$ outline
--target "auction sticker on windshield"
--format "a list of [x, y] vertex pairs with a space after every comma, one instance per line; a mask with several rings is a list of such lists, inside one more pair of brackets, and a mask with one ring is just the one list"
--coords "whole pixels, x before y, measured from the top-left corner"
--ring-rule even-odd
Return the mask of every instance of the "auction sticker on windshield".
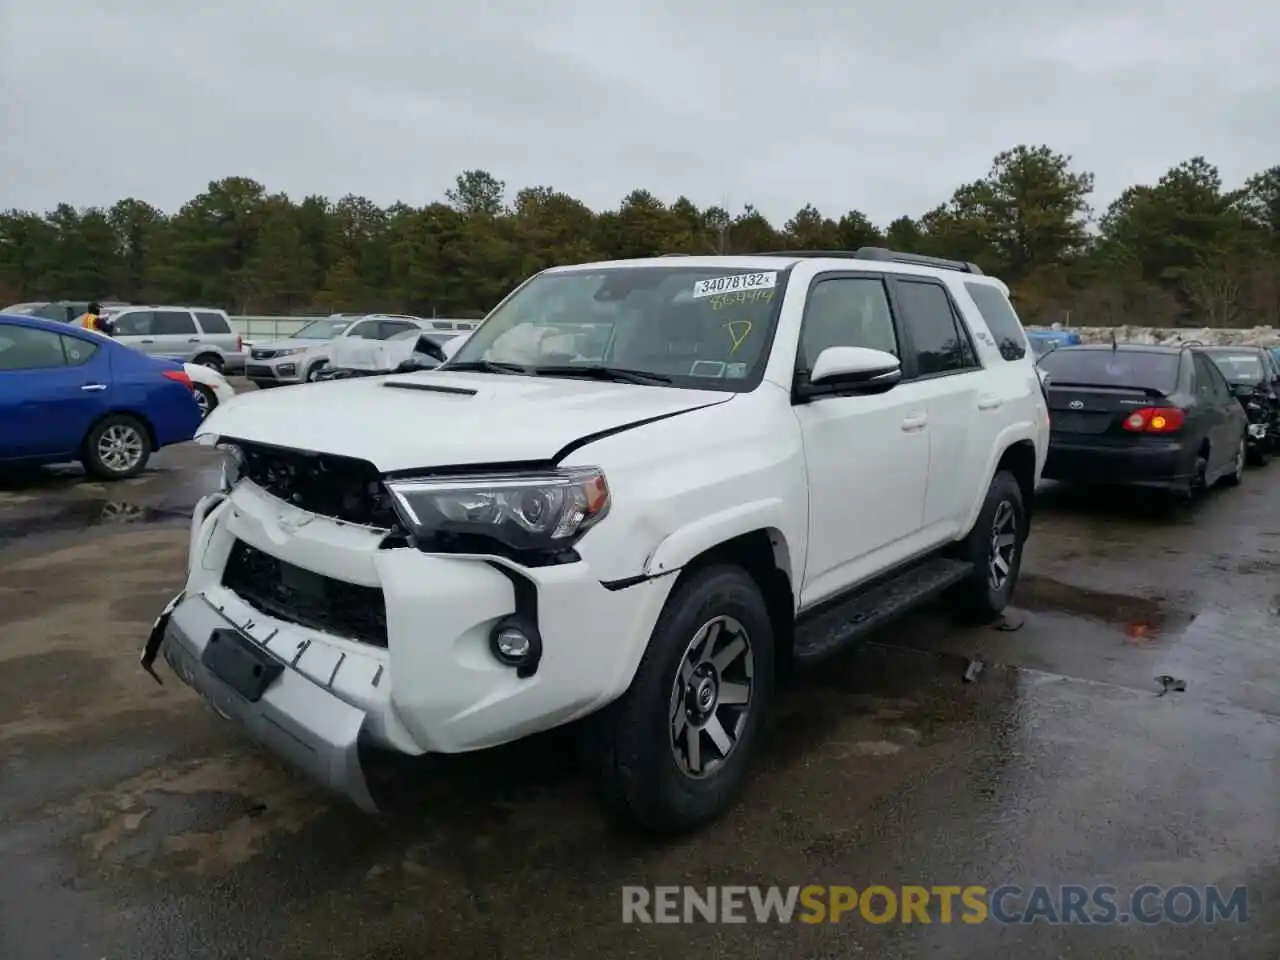
[[703, 298], [731, 292], [773, 288], [777, 286], [777, 271], [741, 274], [717, 277], [696, 282], [692, 294], [694, 298]]

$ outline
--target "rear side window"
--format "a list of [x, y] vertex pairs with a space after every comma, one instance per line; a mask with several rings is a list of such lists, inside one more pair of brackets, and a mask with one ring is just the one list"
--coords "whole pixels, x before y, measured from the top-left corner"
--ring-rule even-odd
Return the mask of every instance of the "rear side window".
[[68, 366], [79, 366], [88, 362], [98, 351], [99, 345], [76, 337], [59, 335], [62, 344], [65, 361]]
[[[968, 282], [964, 286], [978, 308], [979, 312], [995, 340], [1001, 356], [1010, 362], [1021, 359], [1027, 354], [1027, 338], [1017, 315], [1008, 299], [1001, 290], [992, 285]], [[1036, 352], [1043, 354], [1049, 348], [1046, 343], [1045, 350]]]
[[191, 314], [187, 311], [155, 311], [154, 331], [155, 335], [175, 335], [194, 334], [198, 332]]
[[196, 311], [195, 315], [199, 321], [201, 327], [205, 333], [214, 334], [228, 334], [232, 332], [227, 320], [222, 314], [209, 311]]
[[1133, 350], [1083, 349], [1066, 347], [1053, 350], [1041, 359], [1039, 365], [1051, 378], [1051, 385], [1074, 385], [1157, 390], [1166, 394], [1176, 391], [1180, 358], [1177, 353]]
[[899, 279], [894, 284], [895, 294], [903, 314], [900, 319], [906, 328], [916, 353], [920, 376], [958, 372], [978, 366], [972, 347], [954, 312], [945, 289], [940, 284]]

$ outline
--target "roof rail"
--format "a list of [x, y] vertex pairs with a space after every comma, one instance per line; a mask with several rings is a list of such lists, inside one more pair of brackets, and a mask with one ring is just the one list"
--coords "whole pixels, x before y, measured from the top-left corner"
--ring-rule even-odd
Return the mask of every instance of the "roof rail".
[[685, 253], [676, 252], [674, 253], [666, 253], [660, 254], [660, 257], [686, 257], [691, 256], [691, 254]]
[[875, 260], [908, 264], [982, 275], [983, 271], [975, 263], [896, 251], [885, 248], [869, 246], [860, 248], [855, 252], [858, 259]]
[[983, 271], [973, 263], [895, 251], [885, 248], [866, 246], [853, 251], [845, 250], [803, 250], [769, 251], [752, 255], [759, 256], [871, 260], [915, 265], [982, 275]]

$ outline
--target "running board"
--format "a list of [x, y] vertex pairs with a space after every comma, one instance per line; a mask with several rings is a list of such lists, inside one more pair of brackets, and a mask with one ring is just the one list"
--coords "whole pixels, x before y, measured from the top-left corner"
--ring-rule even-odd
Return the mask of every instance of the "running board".
[[903, 615], [966, 578], [973, 570], [973, 564], [943, 557], [936, 557], [915, 565], [885, 580], [851, 594], [848, 598], [801, 616], [795, 627], [794, 651], [797, 662], [810, 663], [838, 653], [867, 634]]

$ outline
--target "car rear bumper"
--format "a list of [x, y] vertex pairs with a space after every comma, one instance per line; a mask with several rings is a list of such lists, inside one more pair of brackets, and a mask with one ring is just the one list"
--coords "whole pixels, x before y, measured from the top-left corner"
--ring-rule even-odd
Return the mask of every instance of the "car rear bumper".
[[1193, 479], [1195, 467], [1194, 458], [1182, 444], [1177, 442], [1146, 446], [1113, 446], [1073, 439], [1051, 437], [1048, 454], [1043, 474], [1044, 479], [1082, 483], [1148, 485], [1162, 487], [1184, 487]]

